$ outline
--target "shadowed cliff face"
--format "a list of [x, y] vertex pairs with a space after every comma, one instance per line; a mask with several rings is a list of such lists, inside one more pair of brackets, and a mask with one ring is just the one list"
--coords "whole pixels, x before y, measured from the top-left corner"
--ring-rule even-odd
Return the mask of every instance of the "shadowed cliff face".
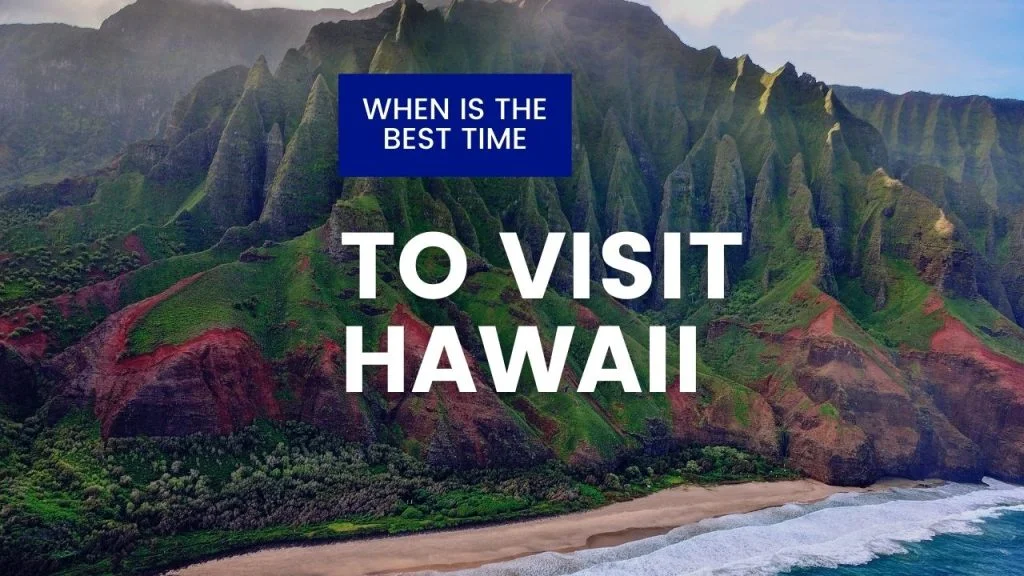
[[[432, 462], [457, 467], [522, 465], [553, 457], [583, 468], [601, 464], [622, 452], [672, 443], [729, 443], [782, 459], [816, 478], [840, 484], [863, 484], [886, 475], [972, 479], [986, 473], [1017, 479], [1024, 445], [1016, 440], [1018, 372], [1024, 370], [1024, 331], [1012, 320], [1019, 282], [1000, 255], [1021, 243], [1019, 222], [985, 200], [976, 184], [922, 168], [904, 172], [876, 129], [850, 112], [832, 89], [790, 66], [767, 72], [749, 60], [684, 46], [650, 9], [618, 0], [529, 0], [517, 4], [464, 2], [433, 12], [410, 0], [399, 2], [374, 19], [321, 24], [273, 70], [264, 59], [207, 77], [173, 108], [162, 139], [130, 146], [108, 170], [63, 185], [15, 191], [0, 199], [3, 210], [37, 207], [0, 236], [0, 252], [19, 253], [44, 243], [113, 241], [152, 263], [119, 277], [114, 316], [90, 314], [89, 297], [61, 311], [59, 324], [82, 325], [72, 336], [46, 324], [0, 341], [42, 365], [58, 384], [49, 407], [52, 418], [72, 406], [92, 406], [108, 435], [229, 431], [261, 417], [303, 419], [358, 440], [391, 441]], [[565, 179], [336, 179], [335, 74], [365, 72], [572, 72], [575, 84], [574, 175]], [[520, 325], [536, 325], [549, 343], [558, 325], [578, 328], [559, 394], [537, 394], [528, 376], [516, 395], [461, 395], [443, 384], [427, 395], [392, 395], [376, 384], [359, 397], [344, 394], [344, 327], [364, 326], [367, 346], [383, 345], [387, 326], [396, 322], [418, 337], [407, 349], [409, 364], [417, 365], [430, 326], [455, 325], [476, 377], [485, 384], [489, 369], [475, 328], [495, 325], [506, 348]], [[654, 255], [637, 255], [655, 268], [656, 286], [663, 283], [657, 238], [666, 232], [733, 231], [744, 233], [745, 246], [728, 253], [729, 299], [710, 303], [705, 296], [706, 263], [700, 253], [684, 255], [684, 299], [667, 301], [662, 290], [628, 306], [601, 295], [576, 303], [567, 298], [571, 269], [566, 253], [557, 263], [551, 292], [541, 301], [521, 300], [498, 241], [499, 232], [519, 232], [532, 266], [548, 232], [590, 231], [595, 243], [624, 230], [642, 232], [656, 242]], [[628, 395], [610, 384], [587, 396], [574, 391], [599, 324], [622, 326], [642, 380], [646, 378], [647, 326], [697, 324], [700, 334], [699, 394]], [[470, 252], [469, 278], [461, 291], [441, 303], [420, 302], [399, 284], [395, 252], [379, 252], [380, 298], [358, 301], [357, 258], [339, 242], [342, 232], [393, 231], [399, 246], [425, 230], [455, 235]], [[43, 288], [2, 302], [6, 309], [33, 301], [43, 310], [52, 295]], [[439, 274], [447, 263], [427, 256], [421, 268]], [[601, 262], [593, 262], [594, 278], [607, 275]]]

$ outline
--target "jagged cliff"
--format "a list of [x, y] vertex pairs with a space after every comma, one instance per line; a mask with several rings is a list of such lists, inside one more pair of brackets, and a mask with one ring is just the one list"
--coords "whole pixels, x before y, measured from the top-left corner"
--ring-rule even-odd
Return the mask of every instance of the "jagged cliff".
[[920, 165], [938, 166], [956, 181], [976, 187], [982, 201], [993, 207], [1017, 209], [1024, 205], [1024, 144], [1021, 137], [1024, 126], [1024, 103], [1015, 100], [995, 99], [982, 96], [954, 97], [917, 92], [895, 95], [881, 91], [842, 86], [836, 88], [841, 98], [853, 111], [876, 127], [885, 139], [898, 173]]
[[980, 269], [978, 290], [1003, 313], [1021, 323], [1024, 319], [1024, 286], [1020, 272], [1024, 263], [1019, 225], [1024, 204], [1024, 102], [994, 99], [981, 96], [953, 97], [916, 92], [898, 95], [852, 87], [837, 87], [844, 101], [859, 115], [876, 127], [884, 137], [893, 159], [893, 174], [925, 194], [945, 211], [961, 230], [970, 229], [973, 239], [969, 261]]
[[[521, 465], [555, 457], [580, 467], [597, 467], [624, 451], [676, 442], [728, 443], [779, 458], [819, 480], [859, 485], [887, 475], [1021, 478], [1024, 332], [1012, 319], [1022, 283], [996, 255], [1022, 244], [1021, 225], [961, 175], [907, 166], [903, 150], [888, 148], [882, 134], [847, 108], [843, 95], [790, 65], [768, 72], [749, 60], [684, 46], [651, 9], [619, 0], [529, 0], [517, 3], [456, 2], [440, 11], [402, 0], [372, 20], [320, 24], [273, 72], [265, 59], [207, 77], [174, 107], [162, 139], [130, 147], [109, 169], [64, 187], [23, 190], [0, 198], [2, 206], [43, 205], [51, 214], [0, 234], [0, 252], [65, 240], [69, 224], [87, 220], [151, 263], [116, 280], [111, 316], [93, 320], [87, 335], [63, 339], [47, 328], [0, 339], [52, 376], [57, 386], [45, 412], [54, 419], [73, 406], [91, 407], [108, 435], [228, 432], [261, 417], [302, 419], [354, 439], [391, 442], [432, 462], [459, 467]], [[353, 71], [572, 72], [575, 79], [575, 175], [566, 179], [336, 179], [334, 75]], [[704, 299], [705, 261], [698, 255], [685, 255], [685, 298], [667, 301], [660, 292], [629, 307], [603, 296], [575, 303], [555, 289], [542, 301], [524, 301], [518, 295], [497, 237], [502, 230], [521, 233], [532, 265], [547, 232], [590, 231], [595, 242], [624, 229], [657, 238], [665, 232], [738, 231], [746, 240], [728, 261], [729, 298], [721, 304]], [[463, 395], [443, 384], [428, 395], [388, 394], [381, 373], [372, 374], [364, 396], [345, 395], [341, 343], [346, 325], [366, 326], [369, 343], [384, 345], [387, 325], [406, 326], [410, 367], [418, 364], [430, 325], [455, 325], [480, 382], [489, 372], [475, 326], [497, 325], [507, 346], [516, 325], [537, 325], [548, 341], [558, 325], [575, 325], [588, 336], [572, 352], [562, 383], [567, 394]], [[622, 325], [637, 359], [645, 357], [646, 327], [654, 322], [700, 326], [699, 395], [628, 395], [610, 385], [589, 396], [572, 392], [598, 324]], [[342, 231], [391, 231], [399, 244], [428, 229], [454, 235], [470, 250], [470, 276], [463, 290], [440, 304], [419, 301], [400, 286], [394, 252], [380, 254], [381, 296], [374, 303], [357, 300], [356, 260], [338, 241]], [[84, 290], [58, 311], [63, 322], [79, 321], [100, 295]], [[125, 215], [104, 209], [127, 199], [159, 199]], [[563, 255], [553, 276], [556, 289], [567, 289], [571, 267]], [[649, 259], [661, 284], [662, 246]], [[11, 329], [25, 325], [24, 312], [5, 319]]]

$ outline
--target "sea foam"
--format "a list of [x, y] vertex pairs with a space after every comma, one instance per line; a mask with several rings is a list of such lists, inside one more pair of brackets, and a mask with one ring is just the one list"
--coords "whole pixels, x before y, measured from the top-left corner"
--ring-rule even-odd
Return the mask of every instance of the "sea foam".
[[701, 575], [773, 575], [799, 568], [863, 565], [881, 556], [904, 553], [904, 544], [929, 540], [940, 534], [978, 534], [980, 523], [1008, 511], [1024, 511], [1024, 488], [986, 479], [985, 485], [946, 484], [935, 488], [898, 488], [882, 492], [838, 494], [816, 504], [802, 505], [792, 504], [747, 514], [724, 516], [681, 527], [665, 535], [603, 549], [586, 550], [569, 554], [547, 553], [455, 573], [460, 576], [660, 576]]

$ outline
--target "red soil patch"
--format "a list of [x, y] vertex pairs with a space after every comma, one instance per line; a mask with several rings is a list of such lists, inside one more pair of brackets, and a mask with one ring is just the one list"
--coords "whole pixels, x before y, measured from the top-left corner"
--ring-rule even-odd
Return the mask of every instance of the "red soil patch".
[[[404, 304], [400, 304], [395, 308], [388, 326], [401, 327], [405, 328], [405, 350], [407, 355], [411, 353], [418, 353], [421, 355], [425, 351], [430, 338], [431, 332], [430, 327], [417, 317]], [[382, 346], [386, 343], [387, 339], [385, 334], [382, 341]]]
[[930, 315], [944, 307], [944, 301], [938, 293], [933, 291], [929, 295], [924, 304], [923, 311], [925, 315]]
[[[431, 335], [431, 329], [411, 312], [405, 305], [399, 304], [394, 311], [389, 323], [389, 327], [396, 327], [400, 326], [404, 328], [405, 384], [407, 392], [401, 395], [388, 393], [393, 410], [398, 413], [401, 418], [419, 367]], [[436, 391], [440, 389], [442, 385], [434, 388], [431, 394], [417, 396], [423, 400], [417, 415], [405, 414], [408, 426], [403, 428], [410, 437], [427, 442], [435, 428], [440, 409], [439, 402]], [[378, 370], [376, 383], [379, 389], [387, 391], [387, 375], [385, 370]], [[379, 351], [391, 350], [386, 330], [381, 337]]]
[[[786, 339], [800, 339], [821, 337], [834, 335], [834, 325], [837, 315], [844, 318], [844, 313], [841, 306], [838, 301], [826, 294], [820, 294], [816, 299], [814, 304], [819, 305], [824, 304], [828, 307], [805, 328], [799, 327], [790, 330], [786, 335]], [[805, 301], [810, 297], [805, 293], [801, 296], [796, 297], [797, 300]]]
[[43, 312], [39, 306], [34, 305], [21, 312], [7, 317], [0, 317], [0, 332], [8, 333], [25, 326], [28, 322], [27, 317], [31, 315], [38, 319], [42, 316]]
[[343, 350], [337, 343], [329, 339], [325, 339], [323, 343], [323, 351], [320, 358], [320, 367], [324, 374], [329, 376], [333, 376], [337, 375], [337, 361], [343, 358]]
[[37, 332], [12, 340], [8, 340], [0, 339], [0, 341], [7, 344], [27, 359], [32, 359], [36, 360], [40, 359], [45, 355], [48, 344], [48, 339], [45, 333], [41, 332]]
[[297, 393], [297, 403], [287, 407], [289, 411], [297, 410], [302, 421], [340, 433], [347, 441], [364, 442], [374, 436], [363, 411], [361, 395], [344, 393], [344, 370], [339, 369], [345, 361], [342, 347], [329, 338], [323, 338], [320, 346], [310, 350], [298, 351], [286, 365], [292, 387]]
[[48, 345], [48, 337], [44, 332], [38, 331], [16, 338], [11, 338], [9, 334], [28, 325], [28, 317], [32, 316], [38, 320], [44, 316], [44, 310], [39, 305], [32, 305], [24, 311], [9, 317], [0, 317], [0, 341], [19, 353], [27, 359], [38, 360], [44, 356]]
[[57, 307], [65, 318], [73, 314], [73, 308], [86, 308], [94, 304], [100, 304], [109, 312], [114, 312], [120, 308], [121, 300], [120, 296], [125, 276], [121, 276], [115, 279], [87, 286], [73, 293], [56, 297], [52, 301]]
[[942, 328], [931, 338], [931, 351], [952, 355], [971, 358], [985, 367], [995, 371], [1006, 377], [1008, 382], [1013, 384], [1015, 388], [1024, 392], [1024, 365], [1017, 362], [992, 350], [988, 347], [961, 322], [952, 316], [947, 315]]
[[[273, 371], [270, 365], [260, 358], [258, 348], [248, 335], [238, 329], [226, 330], [211, 330], [181, 345], [164, 345], [151, 353], [108, 363], [100, 374], [102, 378], [96, 393], [96, 410], [102, 421], [104, 434], [111, 435], [117, 416], [138, 400], [140, 390], [150, 383], [166, 388], [179, 388], [174, 380], [163, 384], [164, 373], [189, 372], [194, 364], [200, 363], [215, 370], [204, 383], [213, 402], [211, 407], [216, 415], [215, 430], [205, 430], [225, 434], [250, 423], [260, 416], [280, 418], [280, 412], [274, 396]], [[177, 410], [176, 402], [188, 399], [172, 399], [166, 410]]]
[[672, 422], [673, 430], [676, 435], [684, 435], [699, 424], [699, 419], [697, 413], [697, 396], [693, 394], [684, 394], [679, 391], [679, 378], [677, 377], [667, 390], [667, 395], [670, 406], [670, 411], [672, 415]]
[[[68, 318], [74, 314], [76, 308], [87, 308], [96, 304], [102, 305], [110, 314], [120, 308], [120, 294], [124, 276], [115, 279], [87, 286], [71, 294], [65, 294], [48, 300], [58, 309], [63, 318]], [[0, 342], [4, 342], [27, 358], [38, 360], [44, 356], [48, 347], [49, 337], [45, 332], [38, 332], [15, 339], [7, 338], [10, 333], [25, 326], [29, 315], [41, 320], [45, 312], [41, 304], [31, 305], [25, 312], [4, 318], [0, 316]]]
[[541, 432], [545, 441], [549, 443], [552, 442], [559, 432], [560, 427], [557, 421], [539, 412], [533, 404], [523, 396], [517, 396], [512, 400], [512, 404], [518, 412], [519, 411], [534, 428]]
[[944, 313], [944, 326], [931, 338], [932, 351], [921, 358], [921, 364], [928, 379], [935, 384], [936, 393], [942, 400], [943, 409], [952, 423], [969, 435], [982, 451], [987, 471], [1010, 478], [1024, 477], [1024, 365], [989, 348], [968, 327], [952, 316]]
[[573, 305], [575, 309], [577, 322], [580, 327], [589, 330], [595, 330], [601, 325], [600, 320], [593, 311], [586, 307], [574, 302]]
[[113, 322], [114, 331], [106, 341], [100, 355], [101, 360], [108, 362], [115, 362], [127, 348], [128, 338], [131, 330], [139, 320], [145, 316], [154, 308], [193, 283], [201, 277], [202, 273], [187, 278], [180, 281], [161, 293], [127, 307], [108, 321]]
[[202, 273], [180, 281], [162, 293], [128, 307], [110, 317], [83, 341], [54, 360], [54, 366], [63, 371], [70, 380], [66, 390], [67, 395], [93, 401], [104, 436], [156, 435], [181, 435], [198, 432], [227, 433], [249, 424], [258, 416], [280, 417], [280, 412], [274, 396], [273, 369], [261, 356], [258, 347], [246, 334], [238, 330], [212, 330], [181, 345], [165, 345], [150, 353], [132, 357], [127, 356], [129, 334], [137, 322], [157, 306], [196, 281]]
[[146, 250], [142, 241], [136, 234], [130, 234], [123, 240], [123, 248], [127, 251], [139, 254], [141, 263], [144, 265], [151, 263], [152, 259]]
[[833, 301], [825, 311], [814, 320], [810, 324], [807, 329], [807, 336], [811, 338], [827, 336], [834, 334], [834, 323], [837, 312], [841, 313], [838, 303]]

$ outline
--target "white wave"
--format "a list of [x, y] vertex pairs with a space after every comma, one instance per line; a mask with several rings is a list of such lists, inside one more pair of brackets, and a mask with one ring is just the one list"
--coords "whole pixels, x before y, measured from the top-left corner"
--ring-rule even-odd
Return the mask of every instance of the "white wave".
[[951, 484], [925, 489], [895, 489], [884, 492], [839, 494], [813, 505], [788, 505], [747, 514], [727, 516], [681, 527], [665, 535], [609, 548], [582, 551], [570, 554], [546, 553], [504, 563], [454, 573], [460, 576], [632, 576], [733, 575], [772, 576], [792, 569], [864, 564], [882, 556], [906, 552], [904, 544], [929, 540], [940, 534], [978, 534], [979, 524], [1008, 510], [1024, 511], [1024, 488], [986, 479], [986, 486]]

